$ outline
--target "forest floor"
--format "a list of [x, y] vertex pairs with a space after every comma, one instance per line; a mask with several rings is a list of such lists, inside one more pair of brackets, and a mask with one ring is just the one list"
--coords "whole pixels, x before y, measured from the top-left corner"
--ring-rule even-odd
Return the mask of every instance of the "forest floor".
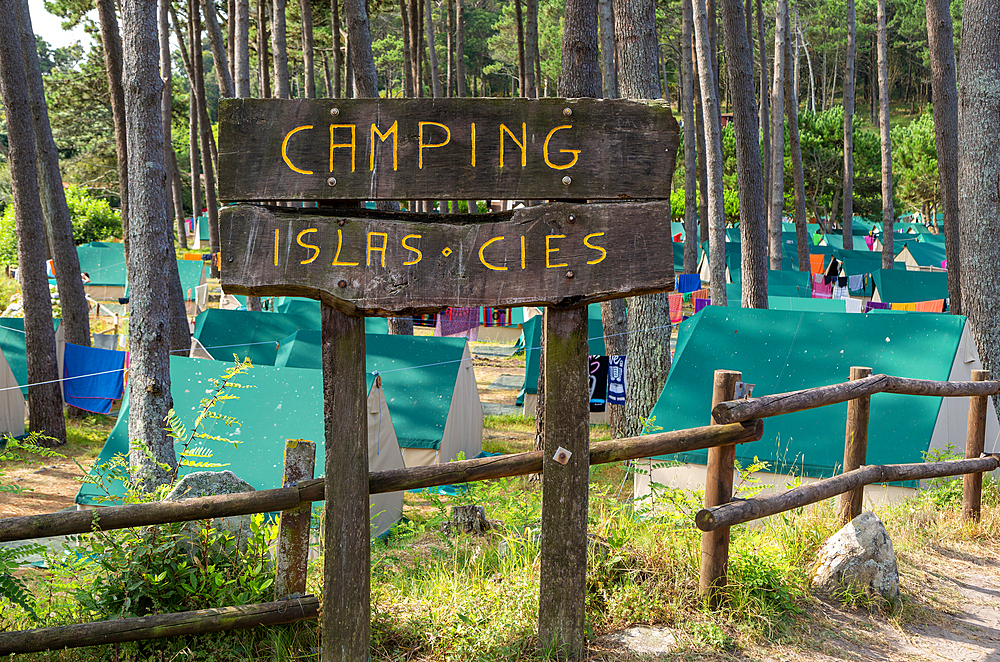
[[[714, 641], [694, 634], [698, 629], [645, 627], [638, 637], [622, 637], [620, 633], [599, 637], [590, 643], [588, 660], [672, 659], [677, 660], [738, 660], [774, 662], [843, 660], [853, 662], [900, 660], [976, 662], [1000, 659], [1000, 540], [973, 535], [922, 545], [912, 544], [905, 532], [898, 532], [897, 554], [901, 577], [902, 607], [893, 614], [850, 608], [814, 595], [800, 600], [801, 613], [792, 615], [776, 635], [763, 641], [741, 635], [737, 626], [728, 624], [724, 616], [692, 612], [692, 619], [714, 622], [712, 631], [721, 633]], [[114, 422], [110, 417], [68, 421], [73, 431], [70, 443], [60, 450], [68, 457], [45, 459], [39, 463], [7, 462], [1, 468], [5, 482], [25, 489], [19, 494], [0, 493], [0, 518], [47, 513], [73, 506], [81, 473], [93, 463]], [[524, 358], [481, 356], [473, 359], [482, 402], [513, 405], [518, 391], [508, 385], [524, 374]], [[487, 418], [483, 448], [505, 452], [529, 451], [534, 441], [534, 420], [504, 416]], [[653, 642], [670, 640], [670, 646], [646, 648], [653, 633]], [[498, 380], [508, 386], [497, 389]]]

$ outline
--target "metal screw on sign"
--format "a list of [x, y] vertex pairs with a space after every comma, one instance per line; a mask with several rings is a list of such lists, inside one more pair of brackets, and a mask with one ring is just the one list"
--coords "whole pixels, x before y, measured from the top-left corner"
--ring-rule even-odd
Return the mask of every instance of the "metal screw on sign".
[[561, 183], [568, 186], [572, 183], [572, 179], [568, 176], [564, 176], [561, 181], [563, 182]]
[[346, 288], [347, 282], [344, 280], [340, 280], [338, 283], [338, 287], [341, 288]]
[[574, 275], [573, 271], [569, 271], [566, 273], [566, 277], [569, 278], [573, 278], [574, 276]]
[[332, 177], [331, 177], [327, 179], [327, 184], [330, 186], [334, 186], [338, 183], [337, 182], [336, 178]]
[[576, 218], [574, 214], [569, 214], [567, 219], [568, 223], [572, 223], [571, 224], [575, 222]]
[[334, 116], [338, 116], [340, 112], [338, 108], [331, 108], [330, 113], [330, 114]]
[[345, 225], [345, 219], [339, 219], [338, 221], [338, 225], [343, 226]]
[[572, 109], [567, 107], [562, 110], [563, 114], [568, 117], [572, 115]]

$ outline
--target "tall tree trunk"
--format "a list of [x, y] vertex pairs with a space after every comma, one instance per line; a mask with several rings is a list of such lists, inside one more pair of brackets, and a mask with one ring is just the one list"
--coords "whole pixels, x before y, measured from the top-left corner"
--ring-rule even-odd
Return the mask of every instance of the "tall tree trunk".
[[333, 38], [334, 66], [333, 93], [335, 98], [340, 98], [342, 93], [342, 79], [343, 57], [341, 43], [341, 25], [338, 6], [340, 0], [331, 0], [331, 15]]
[[173, 200], [173, 207], [175, 212], [179, 244], [183, 250], [188, 250], [183, 202], [183, 196], [181, 174], [177, 163], [175, 150], [171, 148], [168, 155], [171, 180], [171, 185]]
[[[192, 18], [190, 27], [191, 33], [191, 66], [194, 76], [192, 90], [196, 94], [200, 145], [205, 183], [205, 194], [209, 227], [210, 252], [214, 255], [219, 253], [221, 245], [218, 222], [218, 207], [215, 188], [215, 168], [211, 156], [214, 139], [207, 109], [207, 98], [205, 91], [201, 45], [201, 33], [199, 0], [189, 0], [189, 11]], [[212, 277], [218, 277], [220, 271], [213, 260], [211, 271]]]
[[446, 45], [446, 83], [445, 96], [450, 98], [454, 96], [454, 5], [454, 0], [446, 0], [443, 10], [445, 15]]
[[766, 34], [764, 30], [764, 19], [762, 5], [762, 0], [756, 0], [756, 16], [758, 31], [758, 44], [760, 83], [759, 111], [760, 115], [759, 124], [762, 130], [763, 172], [764, 189], [768, 197], [770, 192], [771, 151], [769, 94], [768, 65], [766, 46]]
[[742, 295], [742, 307], [767, 308], [767, 258], [765, 249], [767, 238], [766, 206], [760, 153], [758, 120], [754, 84], [753, 51], [745, 29], [750, 25], [740, 0], [721, 0], [720, 4], [730, 90], [733, 98], [733, 124], [736, 147], [738, 189], [740, 208]]
[[518, 96], [527, 96], [525, 92], [526, 81], [525, 74], [525, 64], [524, 21], [521, 6], [521, 0], [513, 0], [515, 11], [515, 22], [517, 46], [518, 74]]
[[271, 21], [272, 25], [271, 33], [273, 56], [273, 72], [275, 89], [274, 93], [276, 98], [290, 99], [290, 88], [287, 53], [286, 24], [286, 0], [273, 0]]
[[[268, 47], [268, 33], [267, 29], [269, 9], [269, 0], [257, 0], [257, 22], [258, 26], [257, 35], [258, 73], [260, 83], [260, 97], [265, 98], [271, 98], [270, 73]], [[337, 35], [336, 31], [334, 36], [336, 44]], [[334, 4], [337, 0], [331, 0]]]
[[771, 128], [770, 189], [768, 223], [768, 229], [770, 260], [770, 270], [781, 270], [783, 261], [782, 246], [782, 222], [784, 183], [784, 125], [783, 121], [785, 62], [788, 4], [787, 0], [778, 0], [776, 7], [774, 71], [773, 91], [771, 95], [772, 119]]
[[348, 46], [353, 69], [355, 85], [355, 98], [379, 98], [378, 87], [368, 18], [364, 0], [345, 0], [344, 6], [345, 20], [348, 36]]
[[525, 73], [524, 77], [525, 87], [522, 91], [522, 95], [531, 98], [537, 98], [536, 73], [536, 56], [538, 49], [538, 18], [539, 0], [526, 0], [525, 23]]
[[690, 274], [697, 273], [699, 236], [697, 222], [698, 205], [697, 190], [697, 144], [694, 102], [694, 83], [695, 76], [692, 46], [693, 38], [693, 17], [692, 0], [682, 0], [682, 31], [683, 91], [681, 96], [683, 129], [685, 180], [685, 204], [684, 227], [685, 235], [683, 265], [683, 273]]
[[405, 97], [414, 97], [414, 81], [412, 65], [412, 50], [410, 42], [410, 36], [409, 19], [406, 0], [399, 0], [402, 29], [403, 53], [404, 93]]
[[853, 163], [853, 124], [855, 93], [855, 56], [856, 52], [855, 21], [855, 0], [846, 0], [847, 10], [848, 34], [845, 73], [843, 87], [844, 124], [843, 223], [843, 245], [845, 249], [853, 249], [852, 225], [853, 219], [853, 184], [854, 180]]
[[[788, 121], [789, 147], [792, 168], [795, 209], [796, 239], [799, 270], [804, 273], [810, 273], [809, 247], [811, 243], [808, 236], [806, 225], [806, 205], [800, 135], [798, 121], [798, 101], [790, 85], [789, 66], [791, 59], [790, 49], [785, 51], [785, 105], [784, 110]], [[786, 44], [790, 44], [790, 40], [786, 39]]]
[[236, 81], [235, 52], [237, 9], [236, 0], [227, 0], [227, 19], [226, 23], [227, 33], [226, 46], [227, 60], [229, 64], [229, 73], [230, 77], [234, 82], [234, 92], [236, 88]]
[[15, 7], [20, 33], [20, 41], [27, 96], [30, 104], [31, 118], [37, 157], [37, 173], [43, 211], [44, 229], [51, 250], [66, 332], [66, 342], [90, 347], [89, 307], [81, 278], [79, 259], [74, 241], [71, 219], [65, 196], [59, 165], [58, 149], [52, 135], [35, 38], [29, 13], [27, 0], [16, 0]]
[[721, 129], [719, 123], [719, 109], [714, 82], [713, 59], [709, 38], [709, 16], [705, 6], [700, 0], [694, 0], [694, 20], [696, 52], [699, 72], [699, 79], [705, 127], [707, 185], [703, 197], [707, 199], [709, 222], [709, 254], [711, 298], [714, 305], [726, 306], [727, 302], [726, 283], [724, 198], [723, 197]]
[[426, 23], [425, 27], [428, 51], [431, 85], [431, 90], [433, 97], [441, 97], [442, 95], [435, 43], [435, 31], [433, 21], [433, 10], [432, 0], [426, 0], [424, 15]]
[[[191, 189], [192, 213], [194, 224], [200, 223], [199, 218], [202, 214], [201, 177], [201, 161], [199, 144], [198, 119], [199, 115], [196, 96], [192, 90], [189, 96], [189, 148], [191, 175]], [[195, 227], [196, 233], [199, 228]]]
[[961, 260], [959, 224], [960, 214], [958, 199], [958, 107], [952, 19], [948, 0], [926, 0], [926, 21], [928, 29], [928, 36], [936, 146], [944, 225], [944, 234], [948, 273], [949, 308], [952, 313], [958, 315], [964, 310], [962, 301]]
[[[457, 96], [462, 97], [466, 97], [466, 88], [464, 54], [464, 21], [462, 5], [462, 0], [455, 0], [455, 31], [456, 65], [457, 89]], [[471, 206], [470, 207], [470, 213], [475, 213]]]
[[1000, 153], [997, 149], [997, 137], [1000, 133], [1000, 5], [993, 0], [966, 0], [963, 9], [961, 32], [961, 67], [958, 84], [958, 165], [962, 294], [962, 309], [968, 318], [984, 368], [995, 372], [1000, 366], [1000, 272], [996, 267], [998, 259], [997, 237], [1000, 233]]
[[129, 222], [127, 148], [124, 91], [122, 85], [123, 57], [117, 17], [113, 0], [98, 0], [97, 5], [102, 45], [108, 81], [114, 127], [119, 187], [124, 249], [127, 263], [129, 257]]
[[598, 0], [599, 19], [600, 57], [602, 76], [603, 98], [618, 98], [618, 89], [614, 40], [614, 22], [612, 8], [613, 0]]
[[161, 260], [171, 249], [167, 223], [164, 217], [166, 181], [160, 107], [162, 84], [159, 79], [156, 6], [147, 0], [123, 0], [122, 13], [125, 61], [123, 86], [126, 91], [129, 171], [130, 177], [129, 197], [132, 214], [129, 231], [132, 237], [128, 276], [133, 294], [130, 307], [130, 400], [129, 439], [143, 442], [150, 455], [134, 444], [130, 446], [130, 462], [134, 478], [147, 489], [166, 481], [167, 473], [161, 465], [177, 466], [172, 441], [165, 433], [165, 419], [171, 404], [169, 362], [170, 310], [162, 305], [168, 294]]
[[[695, 78], [694, 82], [695, 88], [695, 117], [696, 121], [698, 190], [699, 228], [699, 241], [703, 244], [709, 240], [710, 234], [710, 220], [707, 193], [708, 184], [706, 154], [706, 124], [702, 102], [700, 74], [698, 70], [697, 54], [695, 52]], [[697, 51], [696, 39], [692, 43]], [[702, 0], [691, 0], [696, 3]]]
[[235, 96], [235, 90], [227, 59], [226, 50], [215, 10], [214, 0], [205, 0], [203, 7], [208, 30], [209, 40], [215, 66], [215, 72], [221, 97], [228, 98]]
[[878, 78], [880, 107], [879, 118], [881, 150], [882, 200], [882, 222], [883, 236], [882, 269], [892, 269], [895, 256], [892, 236], [894, 219], [893, 196], [893, 185], [889, 109], [889, 85], [887, 67], [888, 50], [885, 0], [878, 0], [877, 5], [878, 37]]
[[29, 428], [51, 437], [43, 445], [59, 446], [67, 443], [57, 364], [50, 295], [46, 278], [44, 221], [39, 195], [35, 145], [28, 86], [23, 65], [18, 11], [8, 5], [7, 19], [0, 21], [0, 95], [4, 102], [8, 139], [10, 172], [19, 265], [18, 273], [23, 295], [25, 326], [25, 349], [27, 361]]
[[312, 11], [310, 0], [300, 0], [300, 5], [302, 37], [302, 48], [304, 75], [304, 98], [316, 99], [315, 69], [314, 62]]

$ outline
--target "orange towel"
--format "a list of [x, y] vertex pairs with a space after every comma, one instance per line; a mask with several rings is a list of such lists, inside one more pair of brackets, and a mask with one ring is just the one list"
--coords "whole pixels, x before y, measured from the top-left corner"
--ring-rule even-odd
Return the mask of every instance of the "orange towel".
[[183, 254], [183, 260], [198, 260], [198, 261], [202, 260], [202, 253], [191, 253], [187, 252]]
[[825, 255], [821, 254], [810, 254], [810, 272], [814, 274], [820, 273], [818, 274], [824, 273]]
[[932, 300], [915, 303], [915, 310], [925, 312], [934, 312], [938, 313], [943, 312], [944, 306], [944, 299], [938, 299], [936, 300]]

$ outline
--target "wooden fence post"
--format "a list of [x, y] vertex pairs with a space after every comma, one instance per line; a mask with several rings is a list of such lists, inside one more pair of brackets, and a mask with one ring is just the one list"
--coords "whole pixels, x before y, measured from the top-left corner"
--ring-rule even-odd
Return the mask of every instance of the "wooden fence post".
[[[966, 451], [966, 458], [979, 458], [984, 451], [987, 408], [987, 396], [969, 397], [969, 408], [967, 428]], [[981, 514], [982, 473], [963, 475], [963, 517], [964, 521], [979, 522]], [[985, 381], [990, 379], [990, 370], [972, 370], [971, 381]]]
[[325, 436], [325, 488], [323, 605], [321, 627], [322, 662], [355, 662], [369, 659], [370, 647], [370, 524], [369, 517], [365, 327], [364, 317], [350, 316], [323, 302], [321, 309]]
[[[844, 461], [843, 472], [853, 471], [866, 464], [868, 428], [870, 408], [870, 396], [863, 396], [848, 401], [846, 423]], [[845, 525], [861, 514], [863, 506], [864, 486], [841, 494], [838, 498], [838, 515], [841, 523]], [[850, 381], [872, 376], [872, 368], [855, 366], [850, 369]]]
[[[277, 549], [275, 585], [275, 599], [279, 600], [292, 595], [305, 595], [312, 509], [312, 503], [303, 503], [297, 508], [282, 511], [280, 516]], [[286, 440], [284, 458], [283, 487], [296, 486], [301, 481], [314, 478], [316, 445], [313, 441], [298, 440]]]
[[589, 430], [587, 306], [568, 309], [544, 308], [545, 392], [543, 434], [543, 499], [540, 565], [540, 595], [538, 625], [539, 646], [543, 654], [579, 659], [583, 651], [584, 637], [587, 552], [587, 519], [589, 492]]
[[[723, 527], [702, 535], [699, 593], [713, 609], [718, 607], [722, 596], [721, 589], [726, 586], [730, 536], [730, 527]], [[735, 445], [728, 445], [709, 449], [704, 499], [704, 507], [709, 508], [731, 502], [734, 482]], [[735, 384], [742, 379], [742, 372], [723, 370], [715, 370], [712, 399], [713, 409], [718, 403], [734, 399]], [[711, 422], [714, 426], [718, 422], [712, 416]]]

